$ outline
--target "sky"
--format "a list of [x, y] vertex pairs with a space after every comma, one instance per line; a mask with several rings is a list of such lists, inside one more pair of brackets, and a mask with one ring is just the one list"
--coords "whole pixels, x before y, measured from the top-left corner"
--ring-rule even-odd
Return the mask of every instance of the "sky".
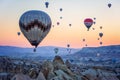
[[[48, 34], [39, 45], [40, 46], [55, 46], [66, 47], [68, 43], [69, 45], [70, 43], [70, 47], [75, 48], [79, 48], [83, 47], [87, 44], [89, 47], [93, 47], [100, 46], [99, 42], [101, 41], [103, 42], [103, 46], [112, 45], [119, 45], [120, 43], [120, 24], [119, 20], [120, 16], [120, 0], [28, 0], [0, 0], [0, 45], [7, 46], [29, 47], [32, 47], [20, 30], [19, 25], [19, 19], [21, 15], [25, 12], [29, 10], [40, 10], [45, 12], [50, 16], [52, 21], [52, 25], [54, 25], [54, 27], [51, 27], [51, 29], [49, 33]], [[84, 19], [86, 19], [87, 18], [96, 18], [95, 22], [97, 23], [91, 27], [89, 32], [87, 29], [84, 24]], [[101, 32], [104, 34], [102, 38], [103, 39], [98, 40], [100, 31]], [[45, 2], [48, 1], [49, 3], [49, 8], [46, 8], [45, 6]], [[111, 9], [110, 7], [109, 9], [107, 5], [109, 3], [113, 4], [112, 5]], [[19, 36], [18, 37], [17, 32], [21, 32], [21, 35]], [[57, 26], [56, 22], [60, 22], [60, 24], [61, 25]], [[63, 10], [61, 13], [59, 10], [61, 7]], [[84, 37], [86, 40], [85, 42], [81, 41], [83, 40]], [[102, 25], [103, 29], [98, 28]], [[63, 19], [59, 19], [62, 15]], [[73, 24], [72, 25], [70, 28], [69, 24]], [[95, 28], [95, 30], [92, 30], [92, 28]]]

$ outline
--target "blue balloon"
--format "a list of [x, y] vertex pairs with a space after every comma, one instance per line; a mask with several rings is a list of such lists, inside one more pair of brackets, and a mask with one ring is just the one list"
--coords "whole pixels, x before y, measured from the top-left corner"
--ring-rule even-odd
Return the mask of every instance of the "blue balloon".
[[46, 8], [48, 8], [49, 4], [49, 2], [45, 2]]

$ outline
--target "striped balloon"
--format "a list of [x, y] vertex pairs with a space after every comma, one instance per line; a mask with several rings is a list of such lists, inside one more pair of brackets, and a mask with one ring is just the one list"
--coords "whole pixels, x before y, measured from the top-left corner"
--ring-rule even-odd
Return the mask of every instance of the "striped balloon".
[[31, 45], [37, 47], [39, 44], [45, 37], [49, 32], [51, 28], [51, 20], [49, 16], [49, 15], [42, 11], [32, 10], [26, 12], [20, 17], [19, 24], [20, 28], [22, 32], [27, 39], [30, 43]]

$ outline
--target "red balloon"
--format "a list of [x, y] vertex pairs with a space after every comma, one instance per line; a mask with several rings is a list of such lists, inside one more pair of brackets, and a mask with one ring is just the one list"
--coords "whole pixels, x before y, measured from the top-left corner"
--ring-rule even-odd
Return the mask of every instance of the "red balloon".
[[84, 21], [85, 26], [88, 28], [88, 32], [90, 28], [93, 24], [93, 20], [90, 18], [86, 18]]

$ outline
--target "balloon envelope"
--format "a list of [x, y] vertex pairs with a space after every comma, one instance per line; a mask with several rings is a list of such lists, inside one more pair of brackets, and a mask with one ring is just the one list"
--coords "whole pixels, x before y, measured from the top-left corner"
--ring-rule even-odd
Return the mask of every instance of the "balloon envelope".
[[60, 12], [61, 11], [64, 9], [60, 8]]
[[112, 5], [110, 2], [108, 5], [109, 9]]
[[57, 22], [57, 26], [58, 25], [61, 23]]
[[68, 49], [70, 46], [70, 44], [67, 44]]
[[72, 26], [72, 24], [69, 24], [69, 26]]
[[89, 45], [86, 44], [85, 46], [87, 47]]
[[99, 37], [98, 40], [100, 40]]
[[88, 28], [88, 32], [93, 23], [93, 20], [90, 18], [86, 18], [84, 21], [85, 26]]
[[67, 44], [67, 48], [68, 46], [67, 51], [71, 50], [69, 49], [70, 45], [71, 44]]
[[20, 32], [17, 32], [18, 36], [20, 35]]
[[103, 34], [104, 33], [99, 33], [99, 35], [102, 39]]
[[102, 26], [100, 26], [100, 29], [102, 29]]
[[92, 18], [95, 20], [96, 20], [96, 18]]
[[94, 30], [95, 30], [95, 28], [91, 28]]
[[93, 23], [96, 24], [95, 20]]
[[46, 9], [47, 7], [48, 9], [49, 2], [45, 2]]
[[62, 19], [62, 17], [59, 18]]
[[100, 42], [100, 46], [101, 45], [104, 43]]
[[26, 12], [20, 17], [19, 24], [21, 31], [30, 43], [31, 45], [37, 47], [40, 42], [44, 39], [49, 32], [51, 28], [51, 20], [48, 14], [42, 11], [32, 10]]
[[85, 40], [86, 39], [83, 39], [83, 43]]

